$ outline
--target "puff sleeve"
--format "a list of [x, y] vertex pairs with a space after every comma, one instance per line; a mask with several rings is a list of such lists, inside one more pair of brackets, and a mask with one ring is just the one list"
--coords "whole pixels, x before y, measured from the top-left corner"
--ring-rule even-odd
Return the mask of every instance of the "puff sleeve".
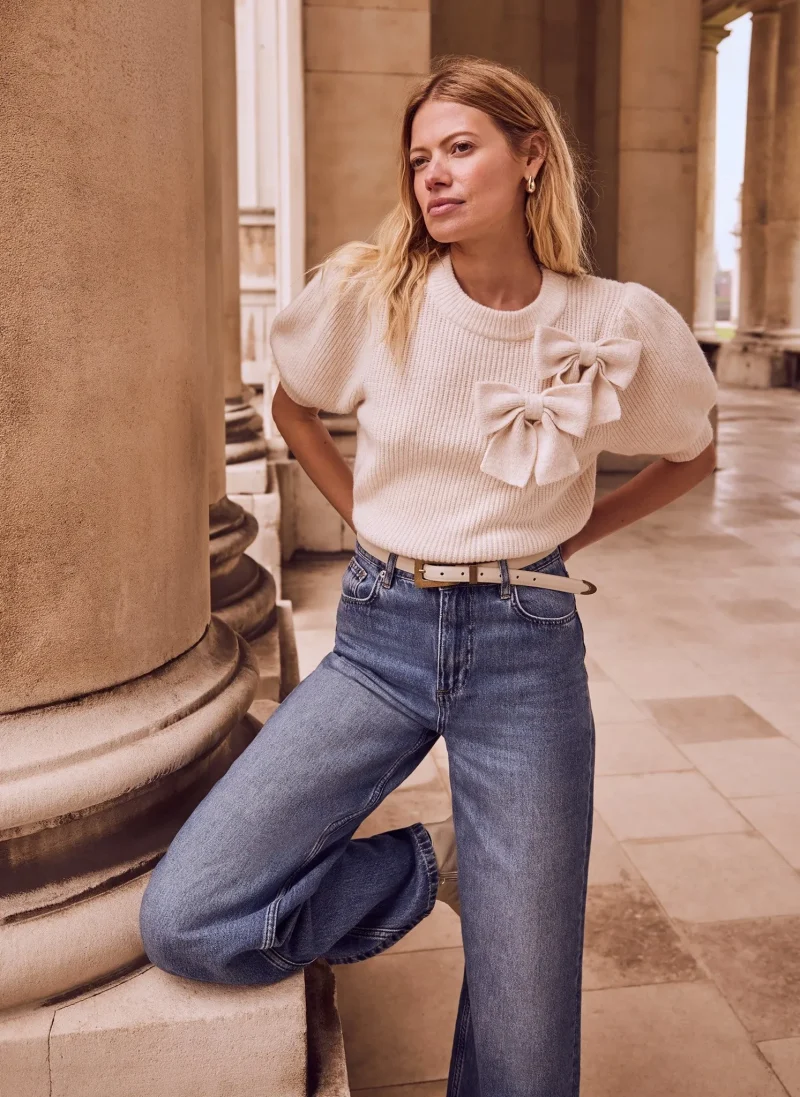
[[273, 318], [269, 334], [269, 343], [282, 386], [291, 398], [300, 404], [339, 414], [351, 412], [361, 397], [359, 358], [366, 335], [366, 314], [352, 289], [344, 287], [341, 293], [334, 294], [333, 272], [321, 267], [296, 297]]
[[653, 454], [675, 461], [689, 461], [704, 450], [713, 440], [713, 429], [708, 414], [718, 400], [716, 379], [692, 331], [679, 312], [662, 297], [646, 286], [636, 283], [626, 283], [621, 317], [624, 334], [642, 343], [639, 365], [629, 385], [618, 392], [622, 412], [618, 420], [604, 425], [603, 448], [622, 455]]

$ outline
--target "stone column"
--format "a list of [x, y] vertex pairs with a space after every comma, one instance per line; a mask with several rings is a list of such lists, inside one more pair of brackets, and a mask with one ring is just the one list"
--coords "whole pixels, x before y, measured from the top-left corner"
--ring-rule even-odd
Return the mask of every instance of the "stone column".
[[276, 622], [276, 585], [271, 573], [244, 552], [259, 534], [257, 517], [227, 496], [225, 398], [237, 388], [241, 394], [239, 314], [238, 235], [238, 198], [237, 194], [234, 0], [203, 0], [203, 98], [205, 153], [206, 282], [208, 289], [207, 335], [209, 367], [209, 481], [211, 576], [211, 604], [214, 612], [249, 640], [268, 632]]
[[239, 215], [237, 147], [236, 45], [234, 20], [236, 3], [231, 3], [225, 11], [231, 18], [223, 20], [220, 41], [220, 78], [218, 91], [221, 111], [221, 170], [222, 242], [223, 350], [226, 439], [226, 458], [228, 463], [238, 463], [264, 457], [267, 451], [262, 418], [248, 402], [255, 392], [242, 381], [242, 364], [240, 286]]
[[781, 5], [777, 65], [777, 73], [767, 232], [766, 335], [771, 342], [785, 350], [800, 351], [800, 0], [785, 0]]
[[701, 0], [673, 0], [671, 4], [654, 5], [651, 0], [621, 0], [622, 14], [620, 72], [618, 226], [618, 258], [616, 278], [644, 283], [665, 297], [692, 324], [695, 282], [698, 53], [700, 44]]
[[274, 387], [269, 358], [268, 327], [275, 310], [275, 188], [278, 118], [277, 94], [278, 22], [275, 0], [244, 0], [235, 6], [235, 42], [229, 37], [225, 45], [226, 75], [224, 93], [225, 123], [222, 136], [226, 144], [223, 183], [223, 272], [226, 322], [224, 355], [225, 363], [226, 478], [228, 497], [256, 518], [258, 533], [247, 554], [271, 573], [279, 593], [281, 586], [281, 508], [274, 459], [286, 458], [286, 446], [268, 412]]
[[739, 335], [763, 334], [765, 327], [765, 287], [767, 256], [768, 197], [773, 141], [778, 40], [780, 17], [777, 2], [760, 3], [753, 9], [749, 69], [744, 175], [742, 194]]
[[694, 326], [695, 335], [699, 341], [718, 342], [716, 327], [716, 294], [715, 289], [716, 267], [715, 232], [716, 105], [717, 59], [718, 45], [731, 33], [723, 27], [711, 24], [703, 24], [701, 38], [698, 107], [697, 211]]
[[766, 328], [767, 228], [769, 217], [771, 167], [774, 143], [775, 105], [780, 17], [778, 0], [759, 0], [753, 7], [749, 70], [744, 175], [742, 191], [738, 321], [736, 337], [730, 342], [721, 346], [717, 361], [717, 377], [722, 382], [767, 387], [771, 382], [773, 370], [773, 354], [763, 341]]
[[199, 8], [174, 0], [142, 0], [125, 11], [96, 1], [65, 6], [60, 0], [14, 0], [3, 8], [0, 130], [0, 244], [7, 261], [0, 265], [0, 369], [3, 560], [0, 577], [0, 1010], [53, 1001], [134, 970], [146, 961], [138, 931], [138, 910], [147, 875], [181, 823], [252, 736], [254, 727], [243, 719], [256, 689], [257, 667], [244, 641], [210, 612], [208, 573], [208, 463], [203, 212], [201, 34]]

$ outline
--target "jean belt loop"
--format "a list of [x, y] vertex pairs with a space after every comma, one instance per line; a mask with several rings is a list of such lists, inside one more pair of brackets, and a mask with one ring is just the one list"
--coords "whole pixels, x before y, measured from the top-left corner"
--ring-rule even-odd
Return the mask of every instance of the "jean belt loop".
[[398, 556], [397, 552], [390, 552], [386, 565], [384, 576], [382, 582], [383, 587], [387, 588], [391, 586], [393, 580], [396, 563]]
[[510, 584], [508, 563], [506, 558], [501, 558], [498, 562], [501, 574], [500, 597], [507, 600], [511, 595], [511, 588]]

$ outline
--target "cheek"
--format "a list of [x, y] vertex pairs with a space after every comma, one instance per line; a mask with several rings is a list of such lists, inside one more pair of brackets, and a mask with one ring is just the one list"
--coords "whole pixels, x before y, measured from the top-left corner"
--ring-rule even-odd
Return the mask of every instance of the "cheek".
[[487, 163], [477, 163], [463, 179], [463, 191], [469, 197], [472, 215], [479, 217], [484, 216], [488, 217], [505, 212], [513, 207], [515, 197], [513, 181], [495, 166]]

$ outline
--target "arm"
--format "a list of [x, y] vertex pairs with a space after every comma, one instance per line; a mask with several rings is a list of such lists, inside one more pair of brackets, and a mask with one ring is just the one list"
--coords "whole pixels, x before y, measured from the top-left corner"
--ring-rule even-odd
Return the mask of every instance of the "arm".
[[659, 458], [643, 469], [623, 485], [596, 501], [589, 519], [582, 529], [562, 543], [562, 555], [565, 560], [575, 552], [657, 510], [678, 498], [704, 479], [714, 470], [716, 459], [715, 447], [713, 441], [693, 459], [679, 462]]
[[353, 487], [352, 471], [340, 453], [327, 429], [318, 415], [318, 408], [305, 406], [294, 401], [279, 384], [272, 399], [271, 412], [277, 427], [289, 448], [311, 480], [352, 529]]

